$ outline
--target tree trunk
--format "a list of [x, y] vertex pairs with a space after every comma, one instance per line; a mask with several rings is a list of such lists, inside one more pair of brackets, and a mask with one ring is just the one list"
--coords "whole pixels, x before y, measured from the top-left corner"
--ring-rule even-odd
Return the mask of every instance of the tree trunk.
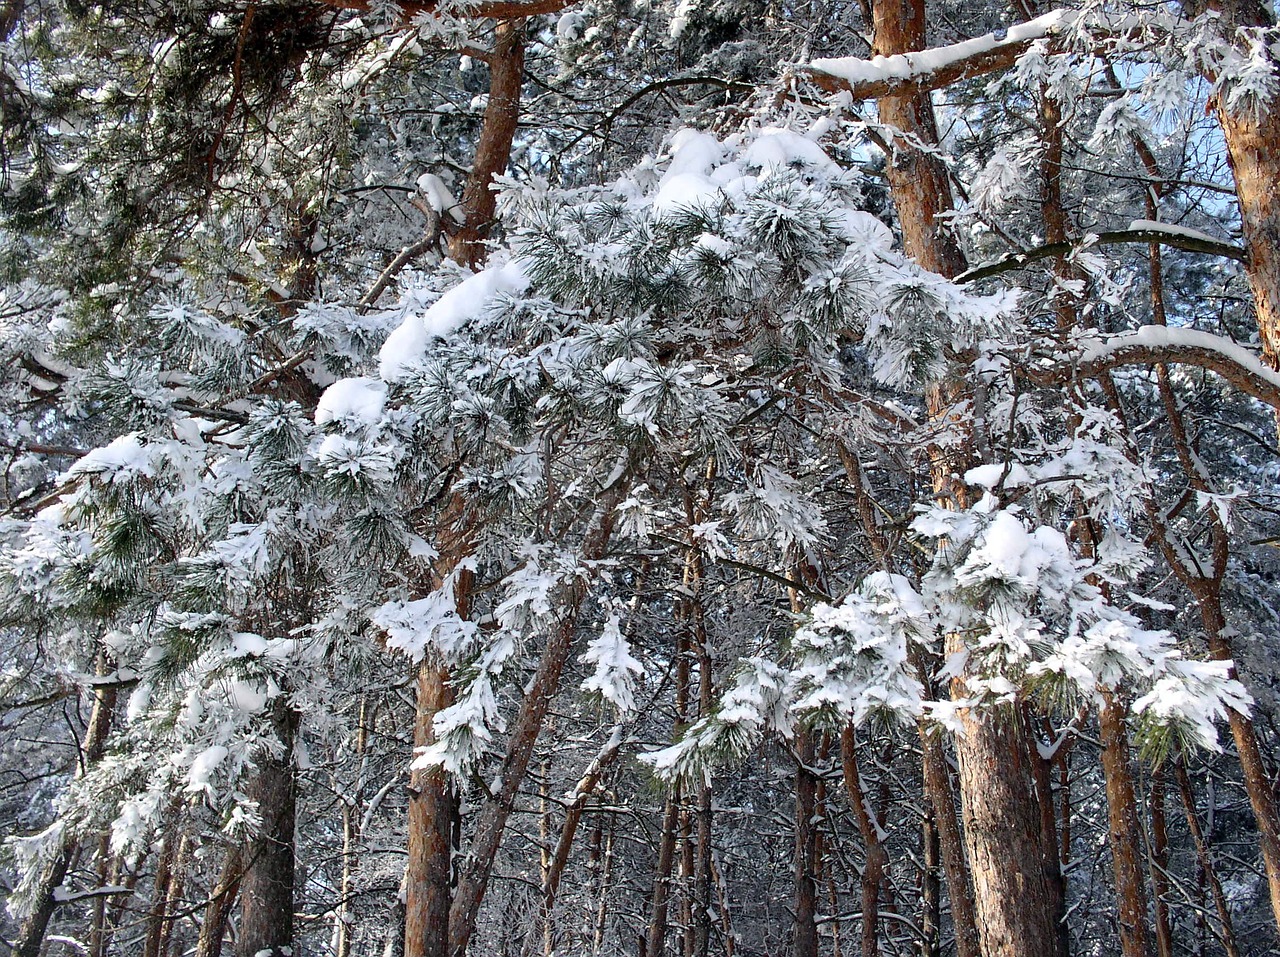
[[194, 957], [220, 957], [224, 938], [232, 909], [239, 891], [244, 868], [243, 851], [239, 846], [228, 849], [223, 868], [206, 907]]
[[170, 913], [176, 898], [175, 889], [180, 884], [179, 875], [182, 865], [182, 847], [185, 843], [185, 834], [180, 825], [180, 806], [176, 800], [170, 806], [169, 815], [170, 823], [163, 840], [163, 845], [157, 860], [152, 902], [147, 919], [147, 929], [143, 950], [143, 957], [165, 957], [168, 932], [173, 919]]
[[[1065, 887], [1058, 849], [1057, 825], [1051, 775], [1051, 762], [1040, 755], [1036, 747], [1031, 747], [1029, 754], [1039, 809], [1043, 872], [1046, 885], [1051, 896], [1051, 905], [1055, 923], [1058, 928], [1060, 953], [1067, 954], [1069, 937], [1065, 921]], [[1024, 705], [1023, 714], [1028, 739], [1034, 743], [1035, 737], [1031, 709]]]
[[[1060, 955], [1060, 937], [1054, 921], [1053, 896], [1045, 878], [1037, 806], [1028, 747], [1018, 715], [995, 712], [976, 718], [968, 712], [962, 713], [963, 731], [956, 738], [966, 841], [975, 890], [977, 924], [983, 957], [1018, 957]], [[960, 651], [958, 636], [950, 636], [949, 651]], [[964, 695], [962, 679], [955, 694]]]
[[[496, 792], [484, 802], [476, 820], [475, 833], [459, 878], [449, 913], [449, 957], [464, 957], [472, 936], [505, 829], [551, 703], [570, 653], [582, 606], [588, 595], [588, 585], [578, 577], [559, 593], [561, 617], [547, 638], [536, 673], [521, 704], [511, 729]], [[582, 556], [584, 560], [597, 560], [604, 555], [612, 534], [615, 508], [620, 500], [622, 482], [620, 477], [603, 493], [594, 517], [595, 527], [588, 533]]]
[[644, 942], [643, 957], [664, 957], [668, 918], [671, 878], [674, 862], [679, 810], [678, 789], [673, 786], [667, 797], [664, 808], [663, 820], [647, 935]]
[[[58, 905], [55, 894], [65, 879], [78, 848], [77, 837], [64, 829], [59, 839], [59, 845], [50, 856], [33, 895], [32, 909], [22, 924], [12, 946], [11, 957], [39, 957], [50, 920]], [[82, 776], [101, 759], [105, 751], [117, 698], [116, 687], [104, 684], [94, 691], [94, 701], [81, 747], [82, 763], [77, 776]], [[114, 662], [104, 653], [99, 653], [95, 673], [100, 677], [108, 675], [114, 668]]]
[[879, 954], [878, 929], [880, 888], [887, 862], [887, 855], [880, 837], [880, 825], [874, 818], [871, 805], [863, 787], [857, 761], [855, 732], [851, 726], [842, 731], [840, 742], [843, 777], [863, 843], [865, 863], [861, 879], [862, 924], [860, 940], [862, 957], [875, 957]]
[[814, 760], [814, 745], [811, 732], [799, 729], [796, 734], [797, 765], [795, 791], [794, 882], [794, 904], [792, 957], [818, 957], [818, 937], [816, 919], [816, 826], [815, 819], [817, 778], [810, 769]]
[[1183, 804], [1189, 831], [1193, 839], [1203, 879], [1209, 883], [1219, 920], [1219, 938], [1227, 957], [1239, 957], [1238, 949], [1228, 903], [1213, 863], [1207, 839], [1199, 823], [1194, 796], [1184, 764], [1180, 758], [1174, 767], [1175, 777]]
[[620, 752], [623, 739], [623, 725], [616, 725], [604, 746], [589, 765], [571, 794], [561, 831], [547, 868], [543, 883], [543, 921], [549, 923], [562, 876], [569, 860], [574, 839], [588, 800], [594, 792], [602, 774], [609, 767]]
[[1109, 833], [1118, 910], [1121, 951], [1124, 957], [1147, 957], [1151, 950], [1146, 895], [1141, 866], [1140, 825], [1133, 782], [1124, 706], [1117, 701], [1116, 692], [1104, 692], [1104, 703], [1099, 714], [1103, 769], [1108, 808]]
[[[887, 154], [887, 173], [906, 252], [923, 267], [952, 278], [966, 269], [965, 256], [938, 216], [953, 210], [951, 183], [944, 163], [935, 154], [920, 149], [918, 145], [935, 146], [939, 139], [930, 93], [909, 87], [880, 97], [877, 106], [880, 122], [891, 128]], [[876, 0], [873, 6], [873, 53], [883, 56], [904, 55], [927, 47], [924, 0]]]
[[513, 139], [518, 126], [524, 57], [524, 19], [500, 20], [496, 26], [493, 50], [487, 58], [490, 74], [490, 90], [471, 172], [468, 177], [461, 203], [465, 220], [449, 240], [449, 256], [457, 261], [474, 267], [485, 259], [487, 254], [484, 243], [495, 217], [496, 197], [492, 190], [493, 176], [504, 173], [509, 162]]
[[931, 808], [926, 808], [921, 822], [922, 857], [920, 923], [921, 931], [919, 951], [922, 957], [940, 957], [941, 900], [939, 875], [941, 849], [935, 815]]
[[[1270, 774], [1266, 768], [1252, 721], [1246, 716], [1231, 709], [1228, 714], [1230, 728], [1242, 769], [1244, 782], [1258, 830], [1259, 845], [1267, 877], [1273, 916], [1280, 927], [1280, 816]], [[1226, 623], [1221, 610], [1219, 582], [1214, 582], [1213, 594], [1200, 599], [1202, 619], [1209, 636], [1209, 652], [1215, 660], [1233, 660], [1232, 649], [1225, 633]]]
[[[405, 957], [444, 957], [448, 952], [448, 920], [451, 901], [453, 833], [459, 805], [456, 791], [443, 768], [413, 770], [409, 783], [408, 836], [408, 859], [405, 878]], [[434, 743], [434, 716], [452, 702], [447, 670], [429, 660], [419, 667], [417, 683], [417, 709], [414, 740], [416, 750]], [[459, 614], [465, 614], [460, 602]]]
[[1280, 113], [1272, 103], [1230, 110], [1221, 96], [1216, 105], [1216, 113], [1222, 128], [1239, 203], [1242, 231], [1247, 253], [1245, 270], [1253, 296], [1264, 361], [1273, 369], [1280, 369], [1280, 192], [1275, 188], [1280, 179]]
[[1151, 779], [1150, 812], [1152, 841], [1150, 869], [1152, 878], [1153, 899], [1155, 915], [1155, 932], [1158, 957], [1173, 957], [1173, 942], [1167, 901], [1169, 856], [1165, 803], [1165, 778], [1163, 768], [1157, 768], [1153, 773]]
[[[962, 716], [965, 732], [956, 739], [965, 832], [972, 872], [979, 945], [984, 957], [1020, 957], [1027, 954], [1057, 955], [1060, 950], [1052, 894], [1044, 875], [1040, 831], [1026, 739], [1016, 716], [1002, 722], [997, 715], [983, 715], [980, 722], [969, 713]], [[888, 176], [907, 254], [926, 268], [952, 278], [965, 269], [965, 255], [937, 217], [953, 208], [950, 180], [941, 159], [918, 148], [938, 144], [937, 126], [929, 93], [906, 87], [878, 99], [880, 121], [896, 129], [888, 144]], [[874, 53], [887, 57], [925, 49], [925, 12], [922, 0], [879, 0], [873, 7]], [[935, 462], [935, 491], [958, 500], [964, 497], [954, 478], [965, 470], [944, 457]], [[929, 397], [931, 417], [945, 416], [954, 398], [937, 385]], [[960, 636], [948, 636], [948, 653], [964, 651]], [[962, 698], [968, 692], [962, 679], [956, 682], [953, 694]]]
[[[696, 855], [693, 865], [691, 957], [708, 957], [712, 922], [711, 903], [712, 883], [711, 872], [713, 823], [712, 788], [705, 783], [697, 792], [696, 815]], [[687, 562], [692, 593], [689, 599], [691, 622], [693, 626], [692, 650], [698, 664], [698, 713], [700, 718], [710, 715], [714, 702], [712, 663], [702, 599], [703, 563], [699, 552], [691, 549]], [[687, 518], [694, 519], [690, 496], [686, 496]]]
[[281, 748], [279, 755], [264, 753], [258, 757], [258, 770], [246, 790], [250, 799], [257, 802], [262, 821], [261, 829], [246, 849], [246, 868], [242, 877], [240, 891], [241, 911], [235, 950], [236, 957], [290, 957], [294, 951], [293, 931], [295, 854], [294, 850], [297, 786], [294, 752], [300, 716], [283, 697], [278, 697], [272, 706], [272, 723]]

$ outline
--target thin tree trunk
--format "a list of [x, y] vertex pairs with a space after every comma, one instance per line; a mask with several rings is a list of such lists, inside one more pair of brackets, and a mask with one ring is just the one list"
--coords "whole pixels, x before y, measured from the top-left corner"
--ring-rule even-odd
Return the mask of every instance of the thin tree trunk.
[[[1245, 787], [1258, 829], [1259, 846], [1263, 859], [1274, 917], [1280, 926], [1280, 815], [1270, 773], [1265, 765], [1254, 726], [1250, 718], [1234, 710], [1229, 710], [1228, 721], [1241, 765]], [[1208, 635], [1210, 655], [1217, 661], [1234, 660], [1232, 649], [1226, 635], [1226, 623], [1221, 611], [1220, 582], [1215, 582], [1212, 596], [1199, 602]], [[1234, 664], [1230, 672], [1235, 676]]]
[[246, 848], [246, 867], [241, 880], [240, 892], [241, 910], [235, 949], [236, 957], [290, 957], [294, 952], [293, 929], [295, 852], [294, 847], [297, 794], [297, 784], [294, 752], [300, 716], [281, 695], [272, 706], [272, 723], [281, 748], [280, 755], [265, 753], [258, 757], [258, 769], [247, 789], [249, 798], [257, 802], [262, 821], [261, 829]]
[[496, 197], [492, 189], [493, 177], [504, 172], [509, 162], [513, 139], [518, 126], [524, 57], [524, 30], [526, 21], [522, 19], [500, 20], [496, 26], [493, 49], [487, 57], [490, 74], [489, 96], [471, 172], [468, 177], [461, 202], [464, 222], [449, 240], [449, 256], [460, 263], [475, 266], [487, 258], [484, 243], [495, 217]]
[[[565, 587], [560, 595], [561, 619], [548, 636], [537, 670], [512, 725], [497, 792], [485, 801], [477, 817], [474, 837], [459, 877], [449, 914], [449, 954], [453, 957], [464, 957], [474, 930], [508, 818], [510, 814], [569, 655], [582, 607], [588, 594], [588, 584], [579, 578]], [[618, 479], [603, 493], [583, 550], [583, 559], [592, 560], [602, 558], [612, 534], [615, 508], [620, 498], [622, 479]]]
[[1121, 951], [1127, 957], [1146, 957], [1151, 949], [1146, 894], [1141, 865], [1140, 824], [1133, 781], [1125, 712], [1115, 693], [1110, 691], [1103, 694], [1104, 702], [1099, 714], [1104, 778], [1108, 807], [1110, 843], [1117, 897]]
[[[451, 901], [453, 832], [458, 810], [457, 792], [443, 768], [413, 770], [409, 785], [408, 834], [408, 860], [405, 879], [406, 896], [404, 957], [444, 957], [448, 952], [448, 924]], [[453, 701], [446, 668], [428, 659], [419, 668], [417, 680], [417, 710], [415, 724], [415, 750], [434, 744], [433, 717]], [[459, 602], [459, 614], [466, 616], [465, 601], [463, 597]]]
[[1193, 839], [1203, 878], [1208, 882], [1219, 920], [1219, 938], [1227, 957], [1240, 957], [1229, 907], [1214, 865], [1207, 840], [1198, 818], [1194, 796], [1184, 764], [1180, 758], [1173, 768], [1189, 830]]
[[[711, 904], [712, 884], [711, 872], [713, 828], [712, 791], [709, 784], [704, 783], [697, 792], [696, 815], [696, 855], [693, 865], [692, 927], [693, 931], [690, 957], [708, 957], [712, 924]], [[693, 651], [698, 667], [698, 693], [699, 717], [708, 716], [712, 711], [714, 694], [711, 655], [702, 599], [703, 563], [699, 552], [691, 550], [688, 558], [691, 616], [693, 628]], [[689, 520], [696, 517], [692, 507], [691, 496], [686, 497]]]
[[[1065, 923], [1065, 889], [1058, 849], [1057, 822], [1052, 788], [1051, 760], [1045, 759], [1034, 746], [1029, 753], [1039, 809], [1044, 878], [1052, 898], [1052, 909], [1059, 932], [1059, 945], [1064, 955], [1068, 949], [1068, 930]], [[1024, 704], [1023, 715], [1029, 739], [1034, 742], [1035, 734], [1031, 709]]]
[[601, 776], [619, 754], [623, 740], [623, 725], [616, 725], [607, 741], [590, 764], [571, 793], [566, 809], [565, 817], [555, 849], [550, 858], [543, 882], [543, 920], [549, 921], [563, 874], [571, 855], [573, 841], [589, 799], [595, 791]]
[[[65, 879], [79, 848], [77, 838], [64, 828], [57, 847], [50, 856], [34, 892], [32, 909], [22, 923], [12, 946], [11, 957], [39, 957], [49, 923], [57, 907], [56, 892]], [[105, 751], [117, 698], [117, 688], [109, 684], [96, 687], [89, 720], [81, 745], [82, 763], [77, 776], [82, 776], [101, 759]], [[114, 662], [104, 653], [99, 652], [95, 673], [100, 677], [108, 675], [114, 668]]]
[[921, 824], [922, 856], [920, 921], [921, 930], [920, 943], [920, 957], [940, 957], [941, 899], [939, 876], [941, 850], [935, 814], [931, 807], [925, 809]]
[[643, 957], [664, 957], [666, 950], [666, 941], [671, 882], [675, 853], [679, 814], [679, 788], [673, 785], [666, 798], [647, 934], [644, 942]]
[[334, 930], [333, 945], [335, 957], [350, 957], [353, 920], [351, 904], [352, 891], [359, 862], [356, 846], [360, 837], [358, 813], [364, 790], [368, 764], [367, 745], [371, 720], [369, 702], [363, 695], [359, 705], [355, 753], [358, 763], [357, 777], [352, 795], [344, 796], [342, 811], [343, 842], [342, 849], [342, 873], [339, 886], [339, 901], [334, 913]]
[[846, 727], [841, 734], [841, 761], [844, 781], [863, 843], [865, 864], [861, 878], [862, 923], [860, 941], [862, 957], [875, 957], [879, 954], [878, 933], [880, 888], [887, 862], [887, 855], [880, 836], [880, 826], [874, 817], [872, 808], [863, 786], [857, 760], [857, 746], [853, 727]]
[[610, 812], [608, 832], [605, 841], [603, 859], [598, 886], [597, 902], [592, 933], [592, 955], [599, 955], [602, 948], [610, 898], [610, 885], [613, 867], [617, 820], [616, 814]]
[[694, 850], [692, 824], [690, 809], [687, 804], [681, 808], [680, 819], [680, 878], [679, 885], [681, 890], [679, 922], [681, 947], [679, 952], [685, 957], [692, 957], [693, 939], [693, 909], [692, 890]]
[[232, 909], [239, 892], [244, 869], [243, 849], [239, 847], [230, 847], [227, 852], [223, 867], [206, 908], [195, 952], [195, 957], [220, 957], [224, 938]]
[[815, 752], [811, 731], [801, 729], [796, 734], [797, 761], [795, 791], [794, 877], [794, 908], [792, 946], [792, 957], [818, 957], [818, 936], [816, 920], [816, 825], [815, 820], [817, 779], [811, 770]]
[[1150, 798], [1151, 840], [1151, 873], [1155, 921], [1154, 925], [1158, 957], [1173, 957], [1173, 942], [1167, 901], [1169, 857], [1165, 802], [1165, 781], [1164, 770], [1161, 766], [1152, 773]]
[[[918, 725], [922, 765], [922, 788], [928, 801], [950, 901], [957, 957], [978, 957], [979, 951], [973, 896], [965, 860], [964, 843], [956, 807], [951, 777], [940, 733], [922, 720]], [[856, 454], [841, 441], [837, 441], [837, 451], [856, 497], [860, 519], [872, 550], [882, 567], [892, 571], [892, 562], [885, 536], [878, 526], [874, 504], [865, 483], [863, 471]], [[937, 693], [929, 660], [921, 648], [913, 644], [908, 647], [909, 663], [930, 699], [935, 698]], [[936, 950], [938, 927], [935, 923], [933, 945]], [[927, 949], [930, 937], [926, 932], [922, 943]], [[941, 908], [936, 906], [930, 913], [939, 913]]]
[[721, 928], [723, 935], [723, 957], [734, 957], [736, 949], [736, 937], [733, 927], [729, 903], [729, 892], [722, 870], [713, 855], [712, 864], [712, 875], [716, 890], [716, 894], [721, 920]]
[[170, 823], [156, 865], [152, 902], [147, 919], [147, 929], [143, 950], [143, 957], [165, 957], [166, 931], [173, 921], [170, 912], [175, 902], [175, 890], [182, 861], [180, 850], [186, 839], [185, 832], [180, 826], [179, 805], [176, 799], [170, 806]]

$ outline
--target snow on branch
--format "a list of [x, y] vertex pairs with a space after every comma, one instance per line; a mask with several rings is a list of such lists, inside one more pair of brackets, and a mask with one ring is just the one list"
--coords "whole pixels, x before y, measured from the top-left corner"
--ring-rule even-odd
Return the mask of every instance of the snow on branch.
[[1123, 365], [1165, 363], [1195, 365], [1216, 373], [1247, 394], [1280, 410], [1280, 373], [1268, 367], [1251, 351], [1223, 337], [1197, 330], [1153, 325], [1145, 325], [1133, 331], [1094, 339], [1086, 344], [1076, 367], [1080, 375], [1092, 377]]
[[[450, 3], [439, 0], [403, 0], [396, 5], [406, 19], [417, 15], [447, 12], [480, 18], [503, 19], [514, 19], [561, 11], [571, 5], [575, 0], [499, 0], [481, 0], [465, 3]], [[372, 0], [320, 0], [325, 4], [336, 8], [365, 12], [381, 7]]]
[[851, 57], [817, 59], [797, 69], [806, 74], [821, 88], [832, 93], [848, 92], [856, 100], [875, 99], [907, 85], [922, 90], [938, 89], [959, 81], [1010, 68], [1033, 43], [1062, 33], [1075, 24], [1079, 16], [1075, 10], [1058, 9], [1007, 29], [957, 43], [912, 53], [866, 59]]
[[1125, 230], [1117, 230], [1087, 235], [1081, 243], [1065, 242], [1052, 243], [1008, 255], [998, 260], [973, 267], [956, 277], [956, 283], [966, 283], [988, 278], [1021, 268], [1042, 260], [1070, 254], [1074, 250], [1094, 245], [1127, 244], [1159, 244], [1184, 250], [1243, 262], [1247, 256], [1244, 248], [1212, 237], [1202, 232], [1174, 225], [1146, 220], [1135, 220]]

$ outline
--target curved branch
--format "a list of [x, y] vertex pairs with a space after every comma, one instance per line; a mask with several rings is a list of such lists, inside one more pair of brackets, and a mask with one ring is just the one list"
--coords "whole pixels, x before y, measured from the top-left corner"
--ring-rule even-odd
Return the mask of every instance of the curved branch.
[[1128, 365], [1179, 364], [1196, 366], [1215, 373], [1243, 392], [1276, 409], [1280, 409], [1280, 374], [1266, 366], [1257, 355], [1223, 337], [1195, 330], [1146, 325], [1134, 331], [1106, 337], [1087, 344], [1074, 369], [1077, 374], [1090, 378], [1102, 375], [1118, 367]]
[[796, 68], [822, 89], [831, 93], [847, 92], [856, 100], [875, 99], [904, 88], [926, 91], [942, 88], [956, 82], [1007, 69], [1036, 41], [1061, 33], [1076, 22], [1078, 15], [1075, 11], [1058, 9], [1003, 31], [949, 45], [911, 53], [865, 59], [849, 57], [819, 59]]
[[1178, 231], [1150, 228], [1132, 228], [1094, 234], [1085, 241], [1051, 243], [1006, 256], [1001, 259], [974, 267], [958, 275], [954, 281], [958, 283], [972, 282], [1022, 268], [1041, 260], [1070, 254], [1074, 250], [1087, 248], [1092, 245], [1131, 244], [1149, 245], [1155, 243], [1188, 251], [1245, 262], [1247, 253], [1243, 247], [1186, 231]]

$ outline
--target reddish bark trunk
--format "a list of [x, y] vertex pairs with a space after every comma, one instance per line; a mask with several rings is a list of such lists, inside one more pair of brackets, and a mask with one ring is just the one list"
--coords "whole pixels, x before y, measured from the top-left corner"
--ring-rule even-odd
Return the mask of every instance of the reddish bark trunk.
[[242, 848], [233, 847], [228, 850], [223, 867], [206, 907], [195, 952], [195, 957], [220, 957], [224, 937], [234, 903], [239, 892], [243, 869]]
[[868, 798], [863, 787], [857, 761], [856, 742], [853, 727], [846, 727], [841, 734], [841, 756], [843, 776], [863, 843], [865, 864], [861, 878], [862, 922], [860, 941], [862, 957], [875, 957], [879, 954], [878, 931], [880, 887], [888, 860], [880, 835], [879, 823], [873, 818]]
[[674, 788], [665, 801], [663, 819], [647, 934], [643, 941], [642, 957], [664, 957], [666, 950], [666, 941], [670, 895], [671, 879], [674, 862], [678, 823], [678, 793]]
[[1140, 825], [1134, 788], [1124, 709], [1112, 692], [1106, 692], [1099, 716], [1113, 871], [1116, 884], [1121, 950], [1125, 957], [1145, 957], [1150, 953], [1151, 943], [1148, 927], [1147, 901], [1141, 866]]
[[[448, 952], [448, 920], [452, 888], [452, 859], [453, 831], [458, 812], [457, 796], [446, 772], [439, 768], [413, 771], [409, 783], [408, 838], [408, 861], [406, 869], [405, 957], [444, 957]], [[436, 714], [452, 702], [447, 670], [433, 663], [424, 662], [419, 669], [417, 685], [417, 714], [415, 724], [415, 748], [427, 747], [434, 742], [433, 720]]]
[[[485, 801], [476, 819], [475, 833], [458, 880], [449, 913], [449, 957], [464, 957], [471, 939], [509, 816], [513, 810], [518, 789], [524, 778], [538, 738], [570, 653], [582, 605], [588, 594], [587, 582], [576, 579], [560, 593], [561, 619], [548, 637], [535, 674], [512, 725], [497, 792]], [[612, 534], [615, 508], [620, 498], [620, 479], [601, 495], [595, 528], [588, 534], [583, 550], [583, 559], [596, 560], [603, 556]]]
[[[975, 906], [981, 951], [984, 957], [1023, 957], [1030, 954], [1059, 956], [1061, 939], [1054, 918], [1053, 895], [1045, 877], [1037, 806], [1027, 741], [1017, 716], [992, 713], [977, 716], [962, 714], [963, 730], [956, 740], [966, 840], [975, 891]], [[960, 650], [955, 635], [950, 650]]]
[[282, 697], [273, 704], [272, 721], [281, 749], [279, 755], [263, 754], [258, 759], [258, 770], [246, 790], [250, 799], [257, 802], [262, 821], [261, 827], [246, 849], [246, 866], [240, 885], [241, 911], [235, 949], [236, 957], [290, 957], [294, 952], [293, 932], [295, 855], [294, 850], [297, 786], [294, 752], [299, 716]]
[[816, 778], [810, 769], [814, 759], [814, 746], [811, 733], [805, 729], [796, 733], [797, 765], [795, 791], [794, 878], [794, 909], [791, 957], [818, 957], [818, 937], [816, 921], [817, 890], [815, 877], [817, 869], [815, 836]]
[[487, 58], [490, 71], [490, 90], [471, 172], [468, 177], [461, 202], [464, 221], [449, 240], [449, 254], [454, 260], [474, 267], [487, 257], [484, 243], [495, 217], [496, 197], [492, 189], [493, 177], [504, 173], [509, 162], [513, 139], [518, 127], [521, 89], [523, 78], [525, 19], [499, 20], [495, 33], [493, 50]]

